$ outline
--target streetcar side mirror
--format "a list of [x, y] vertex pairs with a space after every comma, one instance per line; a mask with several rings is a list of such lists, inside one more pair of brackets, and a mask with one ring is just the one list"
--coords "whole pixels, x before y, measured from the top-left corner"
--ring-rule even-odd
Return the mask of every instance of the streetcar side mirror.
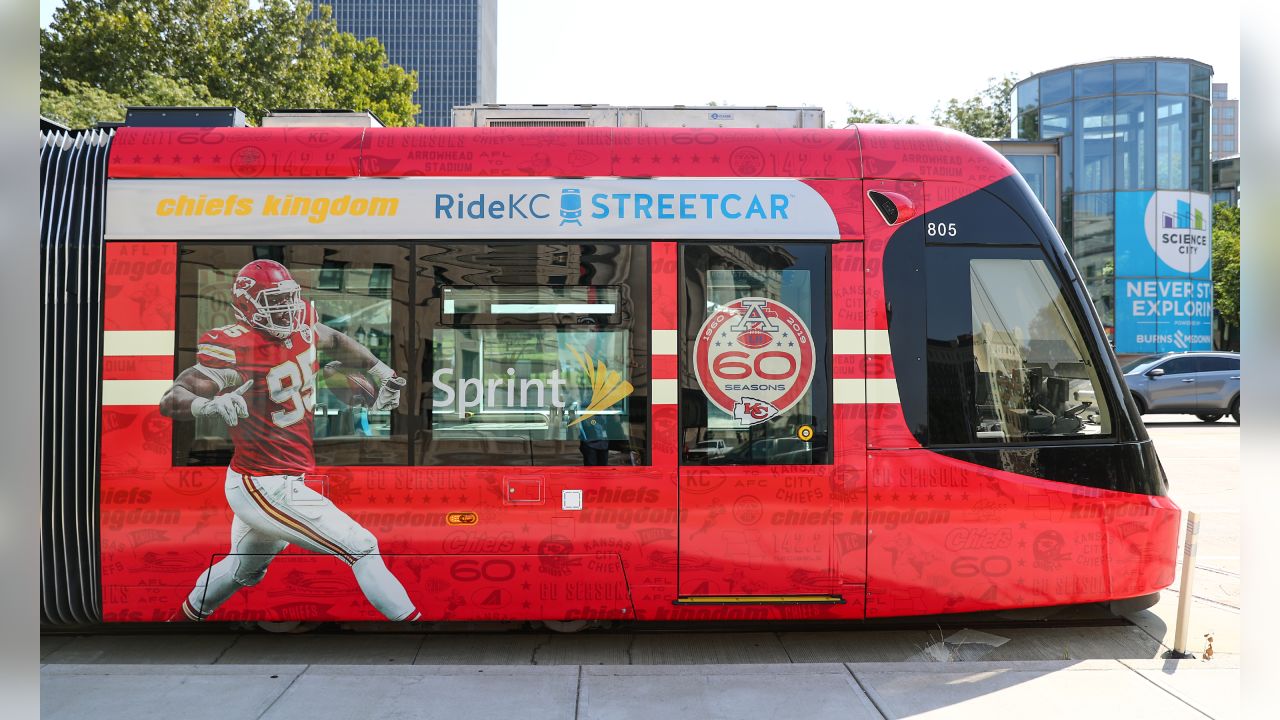
[[1162, 376], [1166, 373], [1163, 369], [1159, 368], [1155, 368], [1147, 372], [1146, 374], [1149, 378], [1154, 379]]

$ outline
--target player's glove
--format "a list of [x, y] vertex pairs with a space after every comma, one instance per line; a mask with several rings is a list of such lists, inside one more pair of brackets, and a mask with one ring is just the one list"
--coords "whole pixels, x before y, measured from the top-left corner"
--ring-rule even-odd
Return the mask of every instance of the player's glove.
[[378, 411], [391, 410], [397, 408], [400, 402], [400, 391], [407, 382], [404, 378], [396, 376], [393, 369], [379, 361], [374, 367], [369, 369], [369, 374], [379, 380], [378, 395], [371, 409]]
[[219, 416], [228, 426], [235, 427], [240, 419], [249, 417], [247, 405], [243, 395], [254, 382], [249, 380], [235, 390], [215, 397], [211, 399], [200, 397], [193, 399], [190, 406], [190, 411], [193, 417], [212, 416]]

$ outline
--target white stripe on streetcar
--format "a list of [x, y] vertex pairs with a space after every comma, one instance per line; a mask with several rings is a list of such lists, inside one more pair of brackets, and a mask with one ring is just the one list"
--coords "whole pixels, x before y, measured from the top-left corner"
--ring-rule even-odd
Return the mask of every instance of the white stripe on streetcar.
[[677, 352], [677, 330], [652, 330], [652, 347], [651, 351], [652, 355], [675, 355]]
[[866, 354], [890, 354], [891, 352], [888, 330], [866, 330]]
[[865, 404], [865, 386], [866, 380], [861, 378], [850, 379], [844, 378], [835, 378], [833, 384], [833, 399], [836, 404]]
[[134, 406], [157, 405], [164, 394], [173, 384], [173, 380], [102, 380], [102, 406]]
[[159, 330], [157, 331], [104, 331], [103, 336], [103, 356], [144, 356], [173, 355], [175, 332], [171, 330]]
[[654, 379], [652, 382], [652, 390], [653, 404], [658, 405], [673, 405], [677, 403], [679, 394], [678, 389], [678, 381], [675, 379]]
[[887, 330], [837, 329], [833, 331], [832, 353], [838, 355], [890, 354], [890, 345]]
[[838, 404], [896, 404], [900, 402], [895, 379], [865, 378], [836, 378], [833, 383], [833, 401]]
[[900, 403], [896, 379], [869, 378], [865, 381], [867, 402], [874, 404], [896, 404]]
[[865, 353], [864, 340], [864, 329], [834, 329], [833, 334], [832, 353], [838, 355], [860, 355]]

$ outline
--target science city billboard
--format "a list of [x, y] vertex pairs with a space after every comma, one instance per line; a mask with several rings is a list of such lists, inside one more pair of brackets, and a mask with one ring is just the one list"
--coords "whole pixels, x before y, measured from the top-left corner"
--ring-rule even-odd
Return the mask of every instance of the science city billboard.
[[1209, 194], [1182, 191], [1116, 192], [1115, 343], [1117, 353], [1139, 353], [1212, 349], [1211, 209]]

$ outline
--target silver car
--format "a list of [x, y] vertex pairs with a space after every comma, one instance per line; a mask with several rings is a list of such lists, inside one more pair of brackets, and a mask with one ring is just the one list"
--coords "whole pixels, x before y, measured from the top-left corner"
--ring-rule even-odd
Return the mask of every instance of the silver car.
[[1193, 414], [1205, 422], [1214, 422], [1228, 414], [1239, 424], [1240, 419], [1240, 358], [1238, 353], [1222, 352], [1190, 352], [1150, 355], [1138, 358], [1123, 366], [1124, 377], [1141, 414]]

